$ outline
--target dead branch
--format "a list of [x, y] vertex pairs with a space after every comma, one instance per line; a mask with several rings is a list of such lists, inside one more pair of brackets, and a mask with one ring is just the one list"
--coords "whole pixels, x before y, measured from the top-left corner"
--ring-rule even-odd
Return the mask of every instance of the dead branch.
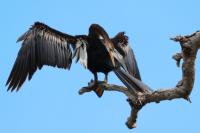
[[[162, 89], [157, 90], [149, 93], [138, 93], [137, 98], [134, 96], [132, 94], [126, 87], [124, 87], [116, 85], [101, 83], [99, 83], [99, 86], [103, 89], [109, 91], [116, 91], [124, 93], [128, 98], [127, 101], [128, 101], [131, 108], [131, 113], [126, 123], [127, 127], [131, 129], [136, 127], [136, 123], [137, 117], [138, 112], [148, 103], [154, 102], [158, 103], [164, 100], [171, 100], [179, 98], [182, 98], [190, 102], [191, 102], [189, 96], [191, 93], [193, 88], [195, 77], [195, 68], [194, 70], [195, 61], [198, 50], [200, 47], [200, 32], [198, 31], [190, 35], [184, 36], [177, 36], [173, 38], [170, 39], [180, 43], [181, 49], [181, 53], [178, 53], [173, 56], [173, 59], [175, 59], [177, 63], [177, 66], [181, 66], [180, 65], [181, 58], [183, 60], [182, 65], [182, 78], [177, 84], [174, 88]], [[83, 93], [91, 91], [91, 90], [86, 87], [80, 89], [79, 94], [83, 94]], [[139, 84], [144, 85], [142, 82], [134, 78]], [[146, 86], [148, 90], [150, 87]]]

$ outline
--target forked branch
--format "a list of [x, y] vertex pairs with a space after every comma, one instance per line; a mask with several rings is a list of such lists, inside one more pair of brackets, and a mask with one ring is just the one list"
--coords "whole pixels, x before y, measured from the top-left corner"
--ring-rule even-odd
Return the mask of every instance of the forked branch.
[[[180, 43], [181, 48], [181, 52], [174, 55], [172, 59], [175, 59], [177, 63], [177, 66], [181, 66], [180, 65], [181, 58], [183, 60], [182, 67], [182, 78], [177, 84], [174, 88], [161, 89], [148, 93], [138, 93], [136, 98], [126, 87], [124, 87], [116, 85], [107, 84], [103, 83], [99, 83], [99, 87], [100, 87], [105, 90], [110, 91], [118, 91], [123, 93], [128, 97], [127, 102], [128, 100], [130, 107], [131, 105], [131, 112], [130, 116], [127, 121], [126, 124], [130, 129], [136, 127], [136, 123], [137, 117], [138, 112], [148, 103], [154, 102], [158, 103], [164, 100], [170, 100], [178, 98], [182, 98], [190, 102], [191, 102], [189, 96], [192, 91], [194, 83], [195, 77], [195, 70], [194, 68], [196, 56], [198, 51], [200, 47], [200, 32], [198, 31], [190, 35], [184, 36], [177, 36], [173, 38], [170, 39]], [[78, 92], [81, 94], [91, 91], [86, 87], [87, 88], [83, 88]], [[143, 85], [145, 84], [135, 78], [133, 79], [140, 83], [139, 84]], [[147, 89], [151, 88], [147, 86], [149, 88], [145, 88]]]

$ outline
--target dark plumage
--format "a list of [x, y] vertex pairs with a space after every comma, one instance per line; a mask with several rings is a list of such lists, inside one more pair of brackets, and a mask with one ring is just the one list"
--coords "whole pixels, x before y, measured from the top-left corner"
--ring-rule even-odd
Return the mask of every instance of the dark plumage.
[[8, 85], [8, 90], [19, 90], [19, 89], [27, 78], [30, 80], [37, 69], [41, 69], [45, 65], [66, 69], [70, 69], [73, 57], [76, 57], [79, 62], [86, 68], [90, 70], [94, 75], [94, 90], [99, 97], [103, 94], [103, 90], [99, 89], [97, 84], [98, 80], [97, 73], [101, 72], [105, 74], [105, 82], [107, 82], [107, 76], [110, 71], [115, 70], [116, 74], [125, 85], [131, 89], [135, 89], [139, 91], [143, 91], [141, 88], [137, 88], [133, 85], [131, 86], [126, 84], [127, 80], [124, 77], [120, 72], [123, 68], [127, 74], [135, 77], [140, 80], [141, 80], [139, 72], [135, 58], [132, 50], [128, 44], [128, 37], [122, 32], [118, 33], [114, 38], [110, 39], [108, 35], [104, 29], [100, 26], [96, 24], [92, 24], [89, 29], [89, 35], [82, 35], [72, 36], [58, 31], [40, 22], [36, 22], [29, 30], [20, 37], [17, 42], [22, 41], [22, 45], [15, 62], [9, 77], [7, 81], [6, 85]]

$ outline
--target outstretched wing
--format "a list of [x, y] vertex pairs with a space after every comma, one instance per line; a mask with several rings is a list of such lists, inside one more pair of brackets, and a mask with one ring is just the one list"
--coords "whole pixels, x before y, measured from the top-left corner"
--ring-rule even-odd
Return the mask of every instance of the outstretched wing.
[[141, 78], [138, 67], [137, 62], [135, 58], [135, 57], [134, 53], [132, 49], [128, 43], [128, 38], [125, 34], [124, 32], [119, 32], [115, 37], [111, 39], [115, 47], [115, 48], [119, 53], [119, 54], [123, 56], [123, 62], [120, 62], [122, 66], [125, 66], [126, 70], [130, 75], [140, 80], [141, 80]]
[[18, 55], [15, 62], [9, 77], [7, 81], [6, 85], [9, 85], [7, 89], [12, 91], [16, 89], [18, 90], [22, 85], [28, 76], [29, 81], [38, 68], [39, 69], [40, 69], [45, 65], [61, 68], [66, 69], [70, 69], [70, 68], [72, 61], [72, 49], [70, 45], [70, 44], [74, 44], [72, 46], [75, 51], [77, 52], [73, 55], [77, 57], [77, 60], [81, 59], [80, 60], [83, 65], [87, 66], [87, 62], [84, 60], [87, 60], [86, 45], [87, 41], [81, 38], [83, 37], [79, 36], [81, 37], [74, 37], [70, 35], [60, 32], [42, 23], [38, 22], [36, 22], [32, 27], [17, 40], [17, 42], [22, 41], [22, 45], [18, 53]]

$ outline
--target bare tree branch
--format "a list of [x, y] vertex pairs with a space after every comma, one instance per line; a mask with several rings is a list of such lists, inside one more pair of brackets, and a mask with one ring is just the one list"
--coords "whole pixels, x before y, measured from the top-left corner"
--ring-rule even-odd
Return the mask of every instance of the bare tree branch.
[[[137, 96], [133, 95], [132, 94], [128, 88], [116, 85], [108, 84], [102, 83], [104, 82], [99, 82], [99, 87], [100, 87], [105, 90], [110, 91], [116, 91], [124, 93], [128, 98], [127, 101], [128, 101], [131, 108], [131, 113], [126, 123], [127, 127], [131, 129], [136, 127], [136, 123], [137, 117], [138, 112], [148, 103], [154, 102], [158, 103], [164, 100], [171, 100], [179, 98], [182, 98], [190, 102], [191, 102], [189, 96], [192, 91], [194, 83], [195, 77], [195, 68], [194, 70], [195, 61], [198, 50], [200, 47], [200, 32], [198, 31], [190, 35], [184, 36], [177, 36], [173, 38], [170, 39], [180, 43], [181, 49], [181, 53], [178, 53], [173, 56], [173, 59], [175, 59], [177, 63], [177, 66], [181, 66], [180, 65], [181, 58], [183, 60], [182, 67], [182, 78], [177, 84], [174, 88], [162, 89], [147, 93], [138, 93]], [[83, 93], [91, 91], [92, 89], [88, 87], [83, 87], [85, 88], [80, 89], [79, 94], [83, 94]], [[134, 78], [135, 82], [140, 85], [143, 86], [145, 85], [147, 90], [150, 88], [140, 81]]]

